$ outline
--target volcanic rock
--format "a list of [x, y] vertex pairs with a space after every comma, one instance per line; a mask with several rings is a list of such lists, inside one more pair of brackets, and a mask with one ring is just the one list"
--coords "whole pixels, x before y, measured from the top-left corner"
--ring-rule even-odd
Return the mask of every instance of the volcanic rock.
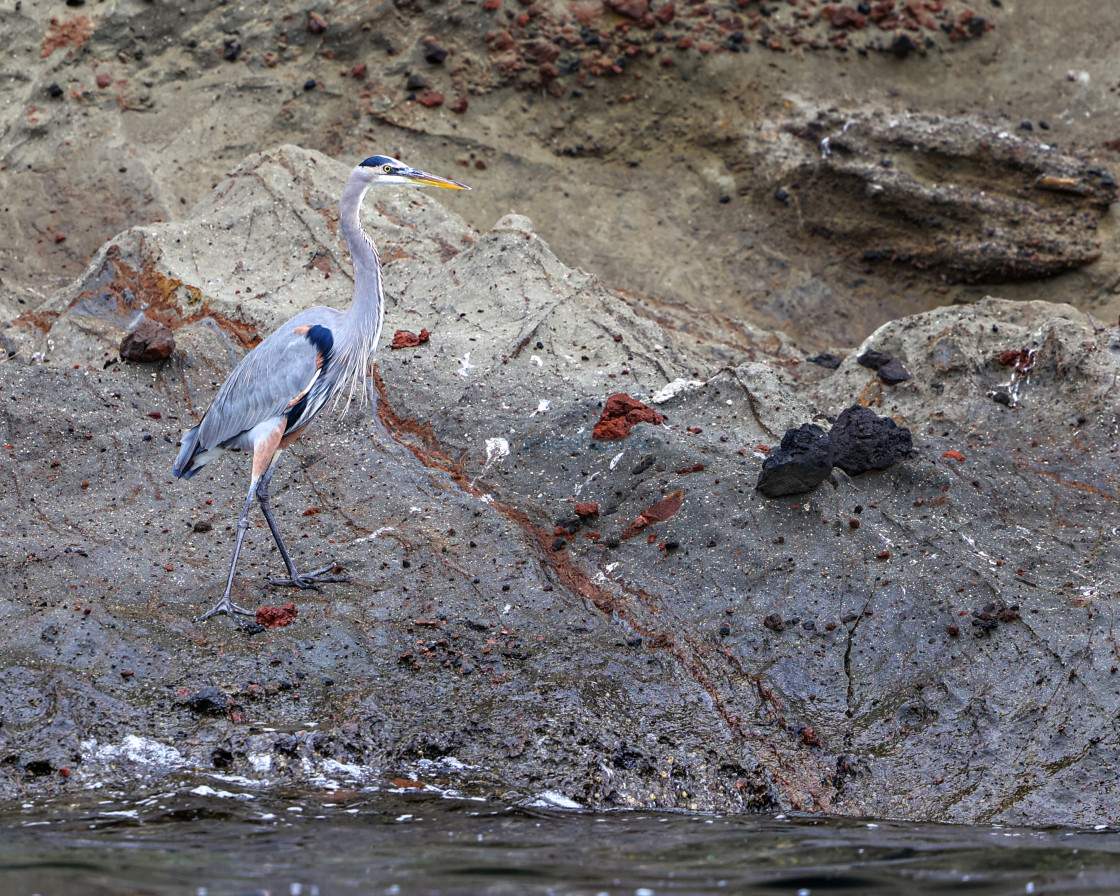
[[138, 326], [123, 339], [118, 350], [122, 359], [136, 362], [150, 362], [163, 360], [171, 356], [175, 348], [175, 339], [173, 331], [161, 323], [144, 318]]
[[[220, 591], [250, 469], [245, 455], [229, 452], [188, 484], [171, 477], [176, 441], [193, 424], [239, 357], [290, 314], [319, 304], [345, 309], [353, 289], [337, 219], [337, 195], [351, 165], [289, 146], [247, 157], [179, 220], [134, 227], [104, 244], [75, 281], [0, 328], [11, 359], [2, 367], [6, 436], [0, 462], [0, 564], [6, 575], [0, 702], [14, 711], [4, 715], [0, 794], [22, 799], [58, 793], [59, 777], [38, 772], [69, 766], [66, 789], [181, 787], [221, 762], [261, 787], [316, 788], [343, 766], [373, 780], [415, 777], [415, 757], [426, 757], [425, 782], [480, 796], [507, 796], [533, 782], [591, 808], [645, 807], [712, 812], [798, 811], [998, 823], [1108, 823], [1115, 808], [1109, 790], [1084, 785], [1113, 775], [1120, 749], [1106, 737], [1088, 744], [1120, 714], [1109, 651], [1084, 651], [1112, 636], [1106, 606], [1120, 562], [1100, 539], [1101, 520], [1114, 516], [1116, 335], [1068, 305], [988, 299], [936, 309], [881, 325], [868, 341], [914, 370], [906, 389], [870, 389], [853, 347], [836, 371], [809, 365], [789, 337], [673, 302], [607, 289], [599, 278], [561, 263], [526, 218], [508, 214], [487, 231], [471, 230], [452, 212], [477, 194], [383, 189], [367, 198], [363, 219], [383, 255], [388, 329], [430, 327], [440, 350], [381, 352], [353, 403], [331, 409], [284, 455], [275, 480], [275, 517], [301, 570], [339, 560], [353, 581], [293, 594], [298, 623], [248, 636], [221, 618], [192, 622]], [[837, 415], [863, 399], [913, 432], [923, 454], [873, 476], [844, 476], [796, 508], [747, 487], [758, 473], [757, 448], [818, 414]], [[116, 349], [139, 314], [156, 315], [175, 331], [177, 350], [157, 368], [119, 362]], [[242, 604], [284, 569], [255, 511], [233, 590]], [[653, 415], [624, 441], [597, 441], [590, 432], [613, 394], [624, 411]], [[252, 726], [223, 696], [189, 705], [217, 676], [254, 696]], [[553, 525], [573, 517], [573, 500], [599, 504], [612, 538]], [[317, 744], [279, 772], [248, 757], [285, 754], [312, 720]], [[619, 768], [611, 757], [637, 743], [649, 761]], [[120, 758], [136, 742], [145, 745], [143, 777]], [[829, 435], [862, 431], [864, 414], [852, 412]], [[905, 443], [879, 422], [872, 431], [899, 455]], [[1017, 410], [988, 397], [1002, 383], [1016, 395]], [[248, 244], [271, 247], [266, 263], [249, 265]], [[729, 608], [748, 607], [721, 641]], [[548, 738], [548, 753], [508, 748]], [[609, 787], [586, 770], [611, 767]], [[1054, 689], [1076, 666], [1078, 686]], [[634, 538], [613, 535], [643, 520]], [[843, 628], [820, 624], [845, 611]]]
[[833, 466], [833, 451], [830, 438], [818, 425], [806, 423], [797, 428], [788, 430], [783, 437], [779, 448], [771, 452], [764, 462], [755, 488], [766, 496], [771, 498], [811, 491], [827, 478]]
[[598, 421], [593, 428], [594, 438], [598, 440], [614, 440], [626, 438], [633, 427], [639, 423], [660, 424], [666, 419], [661, 414], [625, 393], [616, 393], [609, 397]]
[[880, 417], [867, 407], [854, 406], [842, 411], [829, 432], [834, 465], [850, 475], [885, 469], [897, 462], [912, 457], [914, 453], [910, 430], [900, 427], [890, 417]]

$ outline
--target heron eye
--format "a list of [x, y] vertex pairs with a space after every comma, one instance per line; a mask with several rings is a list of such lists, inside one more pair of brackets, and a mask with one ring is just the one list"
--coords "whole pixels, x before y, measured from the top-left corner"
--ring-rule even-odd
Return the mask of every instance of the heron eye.
[[388, 174], [393, 172], [393, 166], [389, 164], [385, 164], [383, 167], [383, 171]]

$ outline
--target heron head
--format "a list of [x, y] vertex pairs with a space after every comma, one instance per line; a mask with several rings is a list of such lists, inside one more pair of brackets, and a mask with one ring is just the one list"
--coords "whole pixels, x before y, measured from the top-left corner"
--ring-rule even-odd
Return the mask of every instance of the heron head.
[[470, 188], [460, 183], [413, 168], [391, 157], [379, 155], [367, 158], [357, 166], [369, 184], [401, 184], [417, 186], [434, 186], [449, 189], [469, 190]]

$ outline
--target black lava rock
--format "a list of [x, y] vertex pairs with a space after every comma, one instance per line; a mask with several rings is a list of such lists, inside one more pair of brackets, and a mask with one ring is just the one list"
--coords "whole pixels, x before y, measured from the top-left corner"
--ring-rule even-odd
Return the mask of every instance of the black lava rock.
[[231, 704], [226, 694], [219, 688], [215, 686], [208, 686], [201, 689], [187, 697], [185, 701], [186, 705], [195, 712], [211, 715], [223, 715], [227, 713]]
[[873, 470], [885, 469], [900, 460], [908, 459], [914, 455], [910, 430], [896, 425], [890, 418], [877, 416], [871, 409], [855, 405], [840, 414], [829, 434], [834, 464], [850, 475], [855, 475]]
[[844, 359], [843, 356], [828, 353], [825, 353], [806, 358], [807, 362], [816, 364], [827, 369], [837, 369]]
[[882, 367], [894, 360], [893, 356], [887, 354], [873, 349], [871, 349], [858, 356], [857, 361], [860, 365], [866, 368], [877, 371]]
[[448, 50], [436, 45], [429, 45], [424, 52], [425, 60], [430, 64], [437, 65], [442, 64], [448, 55]]
[[881, 381], [889, 386], [911, 379], [911, 374], [899, 360], [885, 353], [872, 349], [857, 357], [858, 364], [877, 372]]
[[756, 489], [766, 496], [771, 498], [813, 491], [830, 473], [833, 463], [833, 453], [829, 436], [818, 426], [807, 423], [798, 428], [790, 430], [783, 436], [780, 447], [771, 453], [763, 463]]
[[877, 369], [879, 379], [885, 384], [890, 385], [896, 385], [911, 378], [911, 374], [897, 358], [893, 358], [889, 361]]
[[896, 58], [901, 59], [907, 58], [909, 54], [917, 49], [917, 46], [911, 38], [903, 33], [899, 33], [891, 42], [889, 46], [889, 50]]

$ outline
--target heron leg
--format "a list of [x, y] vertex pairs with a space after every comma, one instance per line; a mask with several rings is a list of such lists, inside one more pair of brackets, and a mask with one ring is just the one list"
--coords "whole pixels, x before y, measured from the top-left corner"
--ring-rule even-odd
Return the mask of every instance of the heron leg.
[[303, 589], [319, 590], [318, 585], [326, 583], [344, 583], [349, 581], [349, 577], [341, 576], [324, 576], [337, 565], [333, 562], [314, 572], [302, 574], [298, 572], [290, 555], [286, 548], [273, 516], [269, 499], [269, 485], [281, 453], [278, 450], [256, 488], [256, 495], [266, 520], [289, 573], [289, 579], [271, 579], [269, 584], [294, 586]]
[[231, 591], [238, 560], [245, 534], [248, 527], [248, 518], [257, 484], [255, 480], [250, 487], [246, 502], [237, 523], [235, 545], [226, 585], [223, 595], [216, 605], [193, 621], [199, 623], [215, 615], [226, 614], [236, 619], [236, 614], [255, 616], [254, 612], [241, 607], [233, 603], [231, 599]]

